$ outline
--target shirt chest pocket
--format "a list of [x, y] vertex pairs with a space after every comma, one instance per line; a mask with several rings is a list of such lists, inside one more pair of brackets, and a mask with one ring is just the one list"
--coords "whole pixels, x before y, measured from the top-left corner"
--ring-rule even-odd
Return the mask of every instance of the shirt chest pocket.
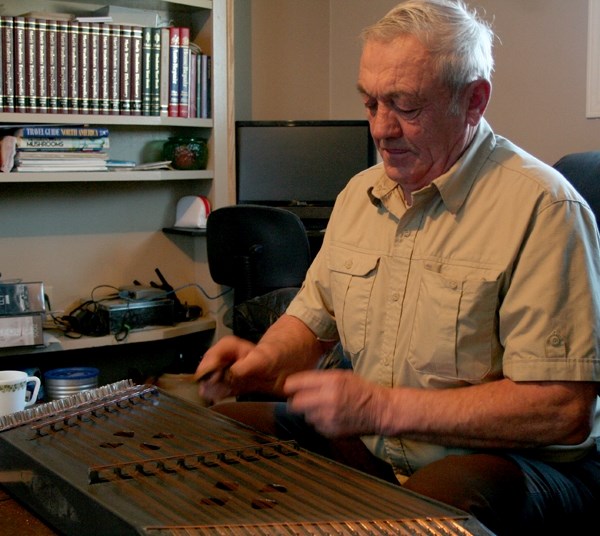
[[338, 330], [343, 348], [349, 353], [358, 353], [364, 348], [366, 336], [369, 305], [379, 262], [379, 256], [352, 251], [337, 247], [331, 247], [329, 254], [328, 265], [330, 271], [332, 300]]
[[496, 314], [498, 299], [498, 283], [477, 278], [469, 279], [450, 278], [425, 270], [422, 275], [411, 334], [411, 340], [408, 355], [414, 369], [435, 376], [473, 381], [480, 380], [489, 372], [493, 364], [493, 357], [499, 346], [496, 334]]

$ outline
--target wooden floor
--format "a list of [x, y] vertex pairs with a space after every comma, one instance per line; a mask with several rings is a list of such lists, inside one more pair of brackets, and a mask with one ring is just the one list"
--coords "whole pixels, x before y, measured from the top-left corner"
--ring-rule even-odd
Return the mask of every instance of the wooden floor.
[[0, 486], [0, 534], [26, 536], [54, 536], [59, 534], [41, 521], [31, 512], [15, 500]]

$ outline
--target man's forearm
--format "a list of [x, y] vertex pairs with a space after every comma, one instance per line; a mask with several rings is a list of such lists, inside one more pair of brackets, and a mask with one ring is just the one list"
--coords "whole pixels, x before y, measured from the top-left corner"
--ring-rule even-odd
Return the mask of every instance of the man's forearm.
[[593, 384], [573, 382], [535, 382], [517, 383], [506, 379], [486, 384], [453, 389], [433, 390], [406, 388], [388, 389], [375, 396], [373, 412], [382, 416], [378, 426], [380, 434], [388, 436], [400, 436], [443, 445], [471, 448], [522, 448], [539, 447], [554, 444], [579, 444], [589, 436], [597, 390]]

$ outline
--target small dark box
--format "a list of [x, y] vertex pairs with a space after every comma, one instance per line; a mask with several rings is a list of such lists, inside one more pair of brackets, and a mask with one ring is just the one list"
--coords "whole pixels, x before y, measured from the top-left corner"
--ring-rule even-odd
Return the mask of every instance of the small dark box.
[[112, 334], [121, 332], [125, 330], [129, 330], [141, 328], [148, 326], [165, 326], [174, 324], [174, 302], [170, 299], [140, 300], [115, 299], [111, 300], [103, 301], [98, 304], [98, 313], [105, 324], [109, 326], [109, 332]]

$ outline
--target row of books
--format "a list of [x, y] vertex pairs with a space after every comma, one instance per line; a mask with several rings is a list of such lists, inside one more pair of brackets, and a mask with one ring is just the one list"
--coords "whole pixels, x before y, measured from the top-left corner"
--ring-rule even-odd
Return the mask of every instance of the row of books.
[[98, 23], [35, 18], [22, 16], [0, 16], [0, 112], [97, 114], [106, 115], [138, 115], [209, 118], [211, 114], [211, 58], [190, 41], [190, 29], [185, 27], [145, 27], [129, 24]]
[[27, 126], [18, 129], [12, 133], [15, 148], [13, 172], [52, 172], [87, 171], [106, 171], [108, 168], [109, 130], [105, 127], [71, 126]]

